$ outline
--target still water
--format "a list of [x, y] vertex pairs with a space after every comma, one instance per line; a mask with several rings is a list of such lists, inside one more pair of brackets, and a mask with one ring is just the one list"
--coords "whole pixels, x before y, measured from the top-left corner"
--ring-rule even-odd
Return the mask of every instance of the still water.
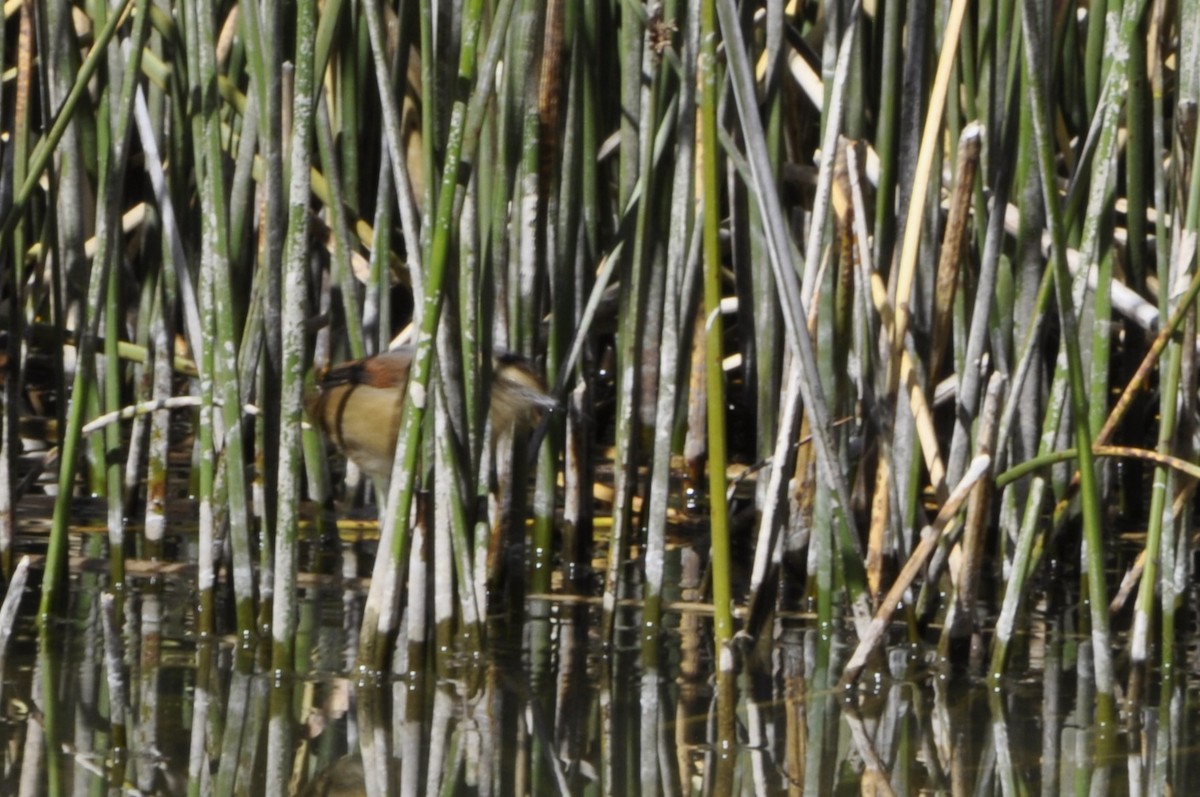
[[[993, 685], [974, 673], [948, 668], [928, 640], [897, 637], [853, 691], [837, 687], [854, 636], [838, 624], [825, 629], [804, 613], [775, 619], [770, 638], [736, 649], [736, 744], [725, 749], [716, 742], [720, 699], [715, 687], [711, 613], [700, 602], [704, 552], [679, 544], [668, 550], [668, 604], [657, 647], [658, 666], [643, 634], [634, 562], [627, 599], [617, 610], [611, 639], [606, 641], [599, 603], [586, 597], [507, 595], [508, 609], [490, 617], [483, 649], [470, 653], [453, 636], [394, 652], [392, 674], [363, 673], [354, 662], [374, 542], [347, 539], [333, 574], [302, 573], [296, 673], [275, 676], [268, 646], [228, 637], [202, 642], [193, 634], [195, 568], [133, 561], [124, 601], [109, 602], [103, 536], [85, 531], [75, 536], [69, 605], [40, 646], [35, 627], [36, 588], [28, 587], [3, 658], [2, 794], [183, 794], [258, 795], [264, 793], [271, 703], [282, 701], [293, 739], [289, 791], [306, 795], [742, 794], [747, 795], [920, 794], [972, 795], [1187, 794], [1200, 783], [1200, 718], [1195, 645], [1183, 642], [1178, 675], [1147, 683], [1141, 701], [1123, 701], [1118, 724], [1095, 725], [1090, 642], [1064, 620], [1078, 613], [1042, 611], [1036, 637], [1022, 640], [1020, 675]], [[192, 541], [177, 539], [174, 561], [187, 561]], [[36, 545], [29, 584], [40, 582]]]

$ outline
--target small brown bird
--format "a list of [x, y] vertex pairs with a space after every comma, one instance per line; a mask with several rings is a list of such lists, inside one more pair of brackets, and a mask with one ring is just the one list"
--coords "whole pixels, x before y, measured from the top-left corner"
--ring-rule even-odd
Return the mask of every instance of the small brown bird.
[[[310, 415], [328, 437], [364, 472], [377, 480], [386, 481], [390, 476], [398, 437], [414, 348], [403, 347], [361, 360], [344, 363], [331, 368], [322, 380], [318, 393], [307, 402]], [[546, 391], [543, 383], [526, 358], [510, 353], [497, 353], [493, 359], [490, 414], [494, 435], [513, 427], [528, 428], [541, 412], [555, 408], [556, 402]]]

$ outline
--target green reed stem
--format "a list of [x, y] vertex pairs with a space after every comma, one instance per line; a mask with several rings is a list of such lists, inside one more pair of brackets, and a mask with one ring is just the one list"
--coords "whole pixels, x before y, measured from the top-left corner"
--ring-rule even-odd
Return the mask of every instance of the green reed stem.
[[[833, 487], [837, 515], [841, 520], [833, 537], [840, 550], [839, 567], [845, 570], [850, 603], [856, 626], [864, 629], [872, 616], [866, 594], [861, 541], [855, 526], [849, 489], [841, 460], [831, 434], [832, 425], [812, 340], [807, 327], [807, 311], [792, 264], [800, 260], [789, 237], [777, 189], [772, 185], [770, 164], [766, 156], [762, 127], [757, 115], [753, 74], [743, 43], [738, 35], [736, 11], [730, 0], [717, 0], [725, 44], [729, 58], [730, 74], [747, 148], [755, 193], [765, 220], [775, 289], [779, 292], [787, 336], [793, 352], [797, 354], [805, 377], [801, 382], [801, 389], [817, 455], [817, 472], [825, 484]], [[852, 30], [840, 44], [837, 74], [845, 74], [853, 44]], [[809, 261], [808, 268], [816, 270], [817, 263]]]
[[[446, 151], [447, 163], [459, 165], [444, 171], [434, 222], [426, 286], [422, 300], [421, 326], [412, 363], [393, 475], [387, 501], [388, 508], [380, 548], [390, 555], [377, 557], [364, 617], [359, 656], [361, 664], [378, 669], [382, 664], [384, 635], [395, 627], [398, 595], [394, 581], [395, 573], [407, 563], [410, 538], [408, 527], [422, 426], [426, 409], [436, 331], [440, 318], [443, 287], [448, 269], [450, 242], [454, 229], [453, 209], [460, 180], [465, 184], [470, 175], [469, 162], [464, 156], [464, 134], [468, 98], [457, 98], [452, 107]], [[471, 85], [475, 79], [478, 41], [482, 12], [482, 0], [470, 0], [465, 9], [462, 26], [463, 37], [458, 70], [459, 85]], [[486, 93], [477, 88], [473, 100], [479, 102], [486, 98]], [[503, 28], [494, 28], [492, 35], [503, 35]]]
[[1135, 35], [1129, 41], [1128, 57], [1124, 62], [1127, 82], [1126, 111], [1124, 115], [1127, 136], [1125, 150], [1125, 173], [1127, 208], [1126, 222], [1128, 233], [1128, 284], [1135, 291], [1143, 292], [1148, 265], [1148, 212], [1153, 191], [1154, 173], [1163, 171], [1152, 166], [1156, 163], [1152, 127], [1152, 100], [1147, 77], [1147, 44], [1145, 36]]
[[[5, 349], [8, 367], [13, 375], [5, 378], [0, 388], [0, 528], [0, 574], [9, 575], [12, 567], [12, 550], [17, 530], [16, 505], [20, 497], [15, 495], [19, 462], [20, 413], [19, 404], [24, 370], [21, 350], [27, 321], [24, 312], [26, 244], [24, 227], [15, 224], [10, 240], [2, 241], [10, 246], [6, 254], [12, 261], [0, 286], [9, 298], [8, 332]], [[29, 151], [30, 104], [27, 98], [33, 89], [34, 20], [31, 7], [22, 7], [17, 34], [17, 72], [15, 108], [10, 126], [10, 145], [12, 153], [11, 181], [18, 184], [24, 183]], [[42, 21], [45, 27], [63, 24], [59, 15], [71, 16], [69, 8], [48, 8]], [[51, 54], [44, 54], [40, 66], [51, 74], [56, 72]], [[71, 246], [76, 237], [69, 234], [70, 228], [64, 228], [63, 235], [64, 248]], [[5, 53], [4, 41], [0, 41], [0, 64]], [[70, 162], [63, 162], [62, 169], [69, 173], [72, 168]]]
[[[420, 302], [422, 293], [418, 280], [424, 276], [422, 264], [425, 259], [420, 239], [422, 223], [412, 192], [401, 128], [401, 115], [396, 99], [404, 93], [386, 89], [394, 83], [389, 77], [393, 72], [386, 58], [388, 48], [379, 0], [368, 0], [364, 6], [376, 80], [380, 87], [381, 108], [383, 119], [383, 143], [391, 173], [388, 179], [395, 191], [410, 272], [414, 280], [415, 301]], [[402, 67], [399, 74], [404, 75], [405, 71]], [[405, 56], [400, 56], [402, 65]]]
[[[101, 95], [97, 108], [97, 139], [100, 206], [97, 213], [97, 252], [92, 266], [108, 272], [103, 309], [94, 305], [94, 312], [103, 314], [105, 328], [102, 406], [106, 411], [120, 407], [121, 368], [116, 349], [121, 312], [119, 295], [120, 269], [112, 252], [116, 247], [115, 230], [120, 228], [120, 197], [113, 192], [114, 184], [119, 185], [124, 171], [124, 154], [127, 150], [124, 134], [129, 130], [128, 120], [132, 107], [133, 75], [136, 65], [123, 73], [130, 95], [117, 100], [111, 95], [115, 87], [110, 84]], [[120, 594], [124, 589], [124, 515], [122, 503], [121, 443], [119, 426], [111, 425], [105, 429], [103, 446], [105, 491], [108, 510], [109, 563], [112, 588]], [[119, 46], [107, 50], [110, 70], [120, 70]], [[94, 4], [92, 8], [98, 22], [104, 20], [104, 4]], [[127, 111], [124, 118], [112, 118], [117, 101]], [[137, 17], [143, 34], [145, 29], [145, 14]], [[138, 45], [132, 51], [141, 52]]]
[[[1101, 101], [1102, 66], [1107, 70], [1111, 65], [1110, 57], [1112, 53], [1105, 35], [1105, 19], [1107, 15], [1107, 0], [1091, 0], [1088, 5], [1088, 24], [1085, 48], [1083, 55], [1084, 65], [1083, 93], [1086, 106], [1085, 110], [1089, 117], [1095, 113]], [[1134, 3], [1126, 2], [1126, 8]]]
[[[136, 56], [132, 56], [132, 62], [126, 71], [117, 107], [123, 109], [118, 116], [116, 129], [111, 131], [111, 144], [101, 150], [100, 189], [104, 211], [98, 218], [97, 235], [98, 248], [94, 257], [89, 282], [87, 308], [95, 309], [86, 320], [81, 336], [74, 387], [71, 397], [60, 462], [59, 491], [56, 498], [39, 613], [43, 630], [54, 608], [64, 563], [78, 448], [95, 366], [96, 339], [103, 297], [108, 293], [108, 249], [114, 242], [104, 230], [115, 232], [114, 224], [119, 224], [119, 200], [125, 166], [135, 78], [138, 73]], [[27, 182], [38, 179], [54, 147], [47, 142], [57, 143], [65, 128], [79, 95], [74, 89], [49, 138], [35, 151]], [[81, 72], [80, 78], [94, 70], [99, 58], [104, 56], [119, 18], [128, 7], [126, 3], [112, 15], [103, 29], [109, 35], [99, 37]], [[139, 54], [146, 30], [148, 0], [139, 0], [139, 14], [134, 29], [135, 40], [131, 52]], [[14, 198], [14, 204], [0, 234], [0, 242], [12, 231], [8, 222], [15, 224], [19, 216], [18, 210], [32, 191], [31, 187]], [[112, 357], [109, 368], [117, 369], [117, 359]], [[120, 492], [119, 468], [117, 474], [117, 491]], [[38, 159], [41, 151], [46, 151], [45, 158]]]
[[660, 626], [668, 511], [670, 500], [671, 457], [673, 448], [679, 394], [686, 389], [683, 357], [686, 353], [687, 326], [684, 322], [692, 311], [686, 294], [685, 273], [690, 267], [690, 241], [697, 236], [693, 183], [696, 146], [696, 67], [694, 26], [689, 26], [681, 56], [686, 73], [679, 87], [679, 104], [677, 110], [679, 136], [675, 153], [673, 182], [670, 195], [670, 229], [667, 249], [661, 342], [659, 354], [659, 379], [646, 526], [645, 582], [645, 601], [643, 612], [642, 662], [646, 670], [657, 671], [659, 667]]
[[1079, 452], [1081, 504], [1085, 540], [1097, 687], [1102, 699], [1101, 713], [1109, 713], [1114, 689], [1106, 595], [1101, 500], [1091, 446], [1091, 433], [1088, 417], [1088, 399], [1079, 344], [1077, 321], [1071, 293], [1072, 282], [1066, 259], [1065, 232], [1055, 178], [1054, 150], [1047, 126], [1050, 118], [1043, 92], [1039, 63], [1044, 63], [1047, 54], [1038, 49], [1043, 40], [1038, 36], [1038, 10], [1033, 0], [1024, 0], [1022, 22], [1025, 45], [1024, 51], [1026, 96], [1031, 106], [1031, 117], [1043, 197], [1053, 241], [1051, 256], [1063, 343], [1066, 351], [1071, 403], [1071, 421]]
[[25, 206], [38, 184], [71, 120], [82, 97], [106, 53], [106, 49], [123, 21], [126, 13], [134, 0], [121, 0], [120, 6], [110, 9], [110, 15], [102, 28], [95, 35], [93, 45], [81, 67], [70, 92], [52, 126], [49, 134], [36, 145], [30, 158], [25, 180], [16, 186], [11, 205], [0, 229], [0, 241], [5, 241], [18, 223]]
[[645, 578], [641, 633], [641, 710], [643, 734], [641, 740], [641, 793], [654, 793], [662, 776], [657, 733], [649, 732], [666, 718], [662, 690], [662, 611], [667, 541], [668, 510], [671, 500], [671, 462], [680, 392], [686, 392], [683, 343], [690, 338], [683, 320], [693, 313], [693, 302], [686, 297], [685, 272], [690, 268], [689, 242], [696, 227], [693, 179], [695, 168], [696, 69], [694, 20], [689, 19], [681, 59], [687, 73], [679, 85], [680, 102], [677, 108], [679, 133], [675, 150], [673, 183], [669, 197], [670, 227], [666, 257], [666, 272], [661, 305], [662, 325], [658, 369], [659, 377], [654, 427], [652, 459], [646, 515]]
[[[297, 615], [297, 545], [301, 488], [300, 443], [304, 365], [306, 360], [307, 274], [310, 257], [309, 212], [311, 198], [308, 166], [311, 154], [316, 113], [318, 78], [315, 71], [316, 0], [304, 0], [296, 5], [296, 37], [288, 223], [282, 284], [282, 380], [280, 400], [277, 525], [274, 531], [275, 554], [272, 617], [272, 666], [277, 674], [294, 671]], [[276, 681], [271, 692], [266, 771], [268, 794], [283, 794], [287, 790], [292, 762], [293, 726], [291, 718], [292, 680]], [[336, 186], [335, 173], [330, 173], [331, 185]]]
[[[1186, 554], [1177, 558], [1174, 543], [1176, 532], [1174, 526], [1166, 526], [1162, 542], [1162, 568], [1167, 577], [1162, 580], [1162, 618], [1160, 632], [1160, 664], [1163, 675], [1160, 693], [1165, 705], [1174, 702], [1168, 697], [1175, 674], [1175, 646], [1176, 618], [1183, 579], [1176, 579], [1176, 568], [1171, 566], [1172, 559], [1181, 565], [1188, 560]], [[1164, 97], [1164, 60], [1157, 41], [1151, 40], [1154, 44], [1151, 58], [1140, 62], [1131, 53], [1130, 68], [1140, 70], [1142, 63], [1150, 63], [1149, 86], [1150, 106], [1154, 115], [1151, 119], [1151, 154], [1166, 151], [1168, 136], [1165, 130]], [[1170, 274], [1172, 257], [1172, 238], [1168, 233], [1166, 222], [1167, 212], [1155, 213], [1155, 257], [1160, 274]], [[1194, 273], [1188, 292], [1180, 300], [1171, 318], [1177, 323], [1186, 315], [1193, 316], [1192, 304], [1200, 290], [1200, 270], [1193, 265]], [[1165, 210], [1172, 207], [1168, 198], [1168, 176], [1165, 169], [1152, 169], [1152, 181], [1155, 207]], [[1193, 201], [1186, 206], [1185, 226], [1196, 220], [1200, 207]], [[1195, 168], [1197, 143], [1192, 155], [1192, 178], [1190, 198], [1196, 199], [1197, 177]], [[1200, 9], [1189, 7], [1190, 27], [1194, 29], [1200, 21]], [[1185, 511], [1178, 528], [1182, 530], [1192, 527], [1190, 513]], [[1133, 205], [1133, 189], [1130, 185], [1130, 213], [1140, 212]], [[1160, 290], [1165, 296], [1170, 282], [1160, 282]], [[1152, 345], [1161, 347], [1162, 332]], [[1127, 113], [1134, 113], [1135, 106], [1131, 104]], [[1132, 130], [1129, 146], [1134, 144]], [[1157, 2], [1154, 7], [1156, 13], [1160, 6]], [[1135, 231], [1131, 222], [1130, 235]], [[1136, 124], [1130, 119], [1129, 126]], [[1187, 27], [1188, 21], [1181, 21]]]
[[[1184, 517], [1178, 519], [1170, 509], [1169, 481], [1161, 468], [1156, 468], [1145, 548], [1145, 564], [1135, 608], [1133, 633], [1131, 637], [1131, 656], [1138, 669], [1131, 677], [1131, 684], [1136, 683], [1135, 677], [1144, 675], [1140, 670], [1146, 666], [1153, 640], [1150, 630], [1157, 596], [1162, 614], [1161, 662], [1165, 672], [1172, 668], [1174, 659], [1174, 624], [1179, 591], [1173, 565], [1176, 558], [1174, 544], [1175, 536], [1189, 528]], [[1170, 341], [1167, 346], [1168, 370], [1161, 378], [1159, 450], [1164, 453], [1182, 445], [1187, 452], [1191, 447], [1175, 437], [1180, 433], [1176, 426], [1181, 402], [1186, 413], [1189, 402], [1180, 396], [1182, 391], [1194, 391], [1195, 386], [1182, 383], [1184, 348], [1194, 340], [1194, 324], [1188, 324], [1183, 328], [1191, 333]], [[1184, 226], [1194, 239], [1200, 224], [1200, 171], [1195, 166], [1200, 155], [1200, 137], [1195, 138], [1190, 164], [1191, 171], [1184, 213]], [[1189, 262], [1175, 262], [1175, 258], [1167, 256], [1159, 260], [1159, 306], [1171, 307], [1171, 286], [1176, 285], [1189, 268], [1193, 270], [1193, 283], [1200, 277], [1193, 257]], [[1136, 35], [1137, 16], [1128, 23]], [[1123, 17], [1122, 34], [1126, 33], [1126, 21], [1130, 17]], [[1193, 8], [1191, 15], [1193, 22], [1199, 15]], [[1164, 239], [1162, 247], [1169, 247], [1169, 239]], [[1186, 295], [1179, 304], [1188, 301]]]
[[891, 261], [895, 235], [895, 195], [897, 183], [897, 151], [901, 110], [901, 43], [904, 26], [904, 3], [888, 2], [885, 6], [881, 37], [883, 41], [879, 67], [881, 84], [880, 91], [879, 118], [876, 131], [875, 146], [880, 159], [879, 181], [875, 204], [875, 220], [874, 261], [881, 268]]
[[[160, 558], [166, 522], [165, 512], [168, 484], [168, 467], [170, 432], [169, 414], [160, 412], [151, 417], [147, 448], [146, 502], [143, 556], [152, 560]], [[149, 328], [149, 343], [153, 350], [150, 396], [152, 400], [165, 401], [172, 394], [171, 353], [166, 308], [176, 306], [169, 298], [174, 292], [166, 286], [170, 264], [159, 260], [159, 278], [155, 281], [153, 303]]]
[[[109, 558], [111, 583], [109, 587], [118, 599], [115, 606], [118, 624], [122, 622], [125, 581], [124, 544], [124, 515], [121, 426], [111, 424], [105, 428], [104, 437], [107, 504], [108, 508]], [[117, 354], [116, 343], [120, 335], [119, 326], [123, 315], [120, 297], [120, 269], [115, 263], [109, 275], [104, 308], [105, 337], [104, 354], [104, 408], [111, 411], [121, 406], [121, 362]], [[108, 126], [103, 123], [107, 114], [101, 113], [101, 130]], [[102, 133], [99, 138], [102, 142], [107, 137]]]
[[196, 10], [197, 30], [194, 45], [198, 75], [196, 87], [201, 104], [192, 122], [197, 162], [204, 169], [199, 181], [203, 231], [200, 268], [211, 272], [216, 326], [212, 345], [214, 374], [222, 401], [222, 414], [225, 438], [222, 453], [227, 476], [228, 503], [226, 507], [233, 555], [232, 573], [239, 633], [248, 638], [255, 633], [254, 582], [242, 424], [240, 381], [237, 366], [237, 337], [235, 332], [228, 238], [228, 214], [226, 202], [219, 97], [217, 90], [215, 9], [210, 0], [200, 0]]
[[[462, 632], [464, 649], [473, 653], [480, 651], [483, 634], [483, 621], [486, 616], [486, 607], [482, 596], [478, 595], [475, 588], [473, 547], [470, 533], [472, 529], [466, 509], [467, 497], [462, 488], [464, 483], [458, 476], [464, 471], [464, 465], [459, 459], [457, 449], [451, 442], [451, 435], [448, 430], [443, 430], [436, 438], [439, 460], [445, 464], [447, 472], [445, 481], [450, 491], [448, 498], [449, 529], [453, 560], [457, 576], [455, 580], [463, 627]], [[445, 599], [453, 596], [441, 595], [437, 599], [441, 605]], [[434, 609], [444, 611], [450, 605], [446, 603]]]
[[[646, 325], [644, 313], [649, 277], [643, 243], [636, 233], [624, 236], [627, 249], [621, 250], [623, 276], [620, 281], [617, 358], [613, 521], [604, 581], [606, 595], [610, 598], [601, 620], [604, 639], [611, 642], [615, 626], [615, 600], [621, 593], [623, 580], [621, 571], [631, 537], [633, 499], [637, 489], [638, 446], [640, 435], [639, 403], [643, 345]], [[651, 137], [643, 132], [654, 127], [649, 120], [654, 111], [643, 95], [643, 31], [641, 22], [634, 13], [625, 13], [619, 34], [622, 106], [630, 111], [621, 115], [619, 134], [618, 206], [623, 212], [622, 223], [627, 229], [631, 219], [636, 226], [639, 210], [631, 204], [636, 201], [644, 205], [653, 174], [643, 170]]]
[[323, 173], [326, 179], [330, 200], [327, 204], [335, 243], [331, 258], [330, 281], [338, 287], [345, 319], [344, 330], [349, 347], [350, 358], [357, 359], [366, 356], [366, 351], [360, 310], [359, 291], [350, 262], [351, 241], [346, 210], [348, 206], [341, 169], [338, 164], [329, 117], [327, 100], [319, 99], [316, 117], [317, 141]]
[[[425, 178], [422, 185], [413, 185], [414, 189], [424, 194], [417, 198], [420, 205], [427, 212], [436, 207], [440, 177], [438, 161], [435, 156], [435, 143], [440, 140], [439, 127], [442, 122], [442, 93], [439, 89], [443, 75], [449, 76], [449, 65], [440, 65], [436, 53], [433, 31], [435, 9], [432, 3], [419, 3], [417, 13], [418, 42], [420, 53], [421, 139], [421, 156], [425, 169]], [[401, 68], [405, 70], [408, 53], [400, 52], [399, 57]], [[452, 167], [452, 162], [448, 160], [442, 165], [449, 171]], [[423, 235], [428, 235], [430, 230], [426, 227], [422, 229]], [[424, 240], [426, 247], [431, 242]], [[424, 252], [428, 257], [428, 248]]]
[[[720, 309], [722, 260], [719, 241], [720, 207], [719, 173], [717, 159], [720, 149], [717, 128], [718, 63], [716, 58], [717, 12], [714, 0], [707, 0], [701, 7], [700, 30], [701, 40], [696, 71], [700, 86], [699, 105], [698, 150], [703, 219], [704, 324], [708, 451], [709, 501], [714, 628], [717, 665], [717, 758], [714, 782], [718, 793], [729, 793], [732, 786], [733, 767], [731, 757], [734, 744], [734, 672], [729, 650], [733, 634], [729, 512], [726, 490], [726, 418], [723, 361], [723, 325]], [[740, 35], [734, 15], [722, 7], [722, 28], [726, 42]]]
[[725, 476], [727, 458], [725, 449], [726, 435], [724, 371], [723, 366], [723, 324], [720, 310], [722, 261], [719, 243], [720, 205], [717, 158], [720, 149], [717, 134], [716, 111], [717, 99], [716, 26], [715, 3], [705, 3], [701, 15], [701, 48], [698, 61], [700, 123], [698, 127], [701, 193], [704, 205], [702, 243], [703, 247], [707, 410], [709, 449], [708, 461], [712, 547], [713, 583], [716, 641], [721, 649], [732, 639], [733, 626], [729, 563], [729, 523]]
[[[512, 199], [512, 236], [514, 250], [509, 260], [508, 303], [508, 335], [514, 349], [527, 353], [532, 352], [537, 336], [539, 284], [545, 272], [547, 222], [544, 212], [549, 203], [550, 182], [542, 176], [553, 174], [553, 166], [541, 159], [547, 143], [540, 116], [540, 81], [533, 77], [538, 74], [539, 51], [546, 45], [533, 43], [545, 37], [551, 4], [540, 0], [524, 0], [518, 8], [517, 37], [510, 45], [511, 60], [516, 68], [515, 80], [510, 81], [516, 106], [521, 108], [519, 153]], [[527, 507], [524, 489], [512, 494], [513, 526], [527, 543], [526, 554], [529, 588], [535, 592], [547, 592], [550, 582], [552, 549], [549, 526], [544, 513], [535, 517], [532, 530], [517, 521], [524, 518]], [[546, 627], [542, 622], [533, 624], [532, 677], [537, 678], [545, 669], [548, 646], [544, 637]], [[536, 784], [545, 762], [535, 740], [530, 776]], [[544, 603], [531, 607], [533, 615], [544, 615], [548, 608]], [[520, 471], [534, 463], [523, 463], [522, 452], [517, 452], [515, 461]], [[541, 58], [551, 58], [550, 52], [542, 52]]]

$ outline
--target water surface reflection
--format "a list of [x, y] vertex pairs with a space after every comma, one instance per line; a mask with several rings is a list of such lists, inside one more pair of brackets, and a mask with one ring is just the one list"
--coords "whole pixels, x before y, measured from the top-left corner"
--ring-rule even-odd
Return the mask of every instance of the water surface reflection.
[[[81, 793], [257, 795], [264, 789], [267, 735], [274, 699], [296, 731], [290, 790], [305, 795], [713, 794], [725, 782], [735, 794], [1147, 794], [1182, 793], [1200, 777], [1192, 760], [1200, 724], [1196, 683], [1162, 678], [1149, 687], [1146, 706], [1127, 713], [1117, 727], [1094, 726], [1090, 643], [1051, 616], [1042, 617], [1040, 638], [1027, 641], [1025, 675], [996, 685], [943, 667], [933, 647], [919, 640], [893, 644], [852, 692], [837, 686], [854, 635], [835, 626], [824, 634], [811, 616], [777, 618], [771, 638], [735, 651], [737, 746], [726, 750], [715, 744], [719, 697], [715, 691], [711, 615], [695, 602], [702, 575], [694, 552], [684, 546], [671, 551], [668, 601], [657, 669], [648, 668], [640, 608], [635, 600], [619, 605], [613, 645], [601, 644], [599, 604], [586, 597], [522, 596], [521, 609], [490, 618], [486, 654], [461, 653], [454, 639], [395, 650], [392, 675], [365, 674], [354, 667], [365, 590], [355, 545], [346, 550], [340, 575], [303, 577], [296, 675], [277, 675], [269, 668], [269, 649], [230, 638], [201, 642], [192, 633], [193, 578], [185, 571], [135, 563], [124, 603], [109, 599], [107, 576], [87, 555], [86, 534], [71, 582], [69, 620], [56, 626], [41, 654], [33, 626], [34, 596], [28, 594], [7, 649], [3, 682], [5, 714], [0, 726], [5, 794]], [[54, 704], [44, 706], [44, 679], [54, 684]]]

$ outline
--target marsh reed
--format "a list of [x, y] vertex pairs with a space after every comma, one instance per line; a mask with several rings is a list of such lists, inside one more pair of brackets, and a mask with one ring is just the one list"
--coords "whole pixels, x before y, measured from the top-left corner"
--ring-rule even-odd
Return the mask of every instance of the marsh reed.
[[[188, 791], [199, 794], [223, 731], [210, 716], [221, 635], [235, 634], [239, 673], [273, 672], [264, 783], [271, 794], [288, 791], [297, 744], [293, 689], [319, 655], [303, 643], [300, 571], [336, 572], [337, 513], [365, 503], [379, 507], [380, 542], [349, 668], [364, 682], [406, 676], [412, 689], [392, 697], [395, 715], [420, 705], [426, 670], [445, 676], [449, 652], [477, 657], [501, 644], [524, 649], [538, 712], [549, 719], [566, 709], [549, 679], [573, 632], [615, 645], [622, 606], [637, 602], [642, 727], [664, 720], [665, 556], [680, 528], [702, 521], [707, 572], [696, 597], [711, 605], [717, 678], [714, 745], [735, 747], [740, 667], [787, 631], [794, 610], [813, 611], [822, 634], [849, 633], [856, 650], [843, 662], [823, 636], [816, 668], [830, 688], [885, 669], [885, 646], [900, 639], [934, 644], [943, 667], [1001, 680], [1028, 665], [1048, 580], [1067, 575], [1071, 623], [1082, 631], [1101, 724], [1176, 687], [1181, 610], [1195, 555], [1197, 272], [1200, 4], [1154, 0], [1049, 4], [1035, 0], [824, 2], [473, 0], [457, 3], [96, 2], [7, 3], [0, 110], [5, 158], [0, 194], [4, 379], [0, 469], [0, 568], [11, 591], [19, 552], [39, 552], [41, 647], [54, 650], [56, 621], [77, 611], [67, 567], [80, 495], [103, 495], [108, 539], [84, 544], [110, 563], [103, 579], [107, 667], [118, 667], [130, 560], [162, 560], [171, 499], [195, 498], [195, 689]], [[337, 455], [305, 418], [303, 399], [329, 364], [380, 352], [399, 336], [416, 346], [394, 471], [386, 493]], [[533, 439], [487, 433], [493, 350], [531, 357], [560, 404]], [[419, 794], [420, 770], [395, 771], [384, 734], [359, 738], [371, 788]], [[670, 777], [648, 732], [634, 779], [603, 749], [596, 778], [652, 793]], [[525, 765], [538, 789], [566, 788], [570, 775], [543, 740]], [[55, 496], [47, 539], [23, 533], [17, 508], [39, 492]], [[140, 738], [135, 715], [112, 711], [112, 744]], [[719, 792], [732, 788], [734, 757], [716, 754], [710, 773]], [[619, 695], [600, 692], [608, 739], [617, 739]], [[47, 663], [45, 734], [62, 735]], [[47, 788], [62, 792], [58, 746], [47, 744]], [[137, 703], [155, 689], [122, 689], [117, 677], [107, 694]]]

